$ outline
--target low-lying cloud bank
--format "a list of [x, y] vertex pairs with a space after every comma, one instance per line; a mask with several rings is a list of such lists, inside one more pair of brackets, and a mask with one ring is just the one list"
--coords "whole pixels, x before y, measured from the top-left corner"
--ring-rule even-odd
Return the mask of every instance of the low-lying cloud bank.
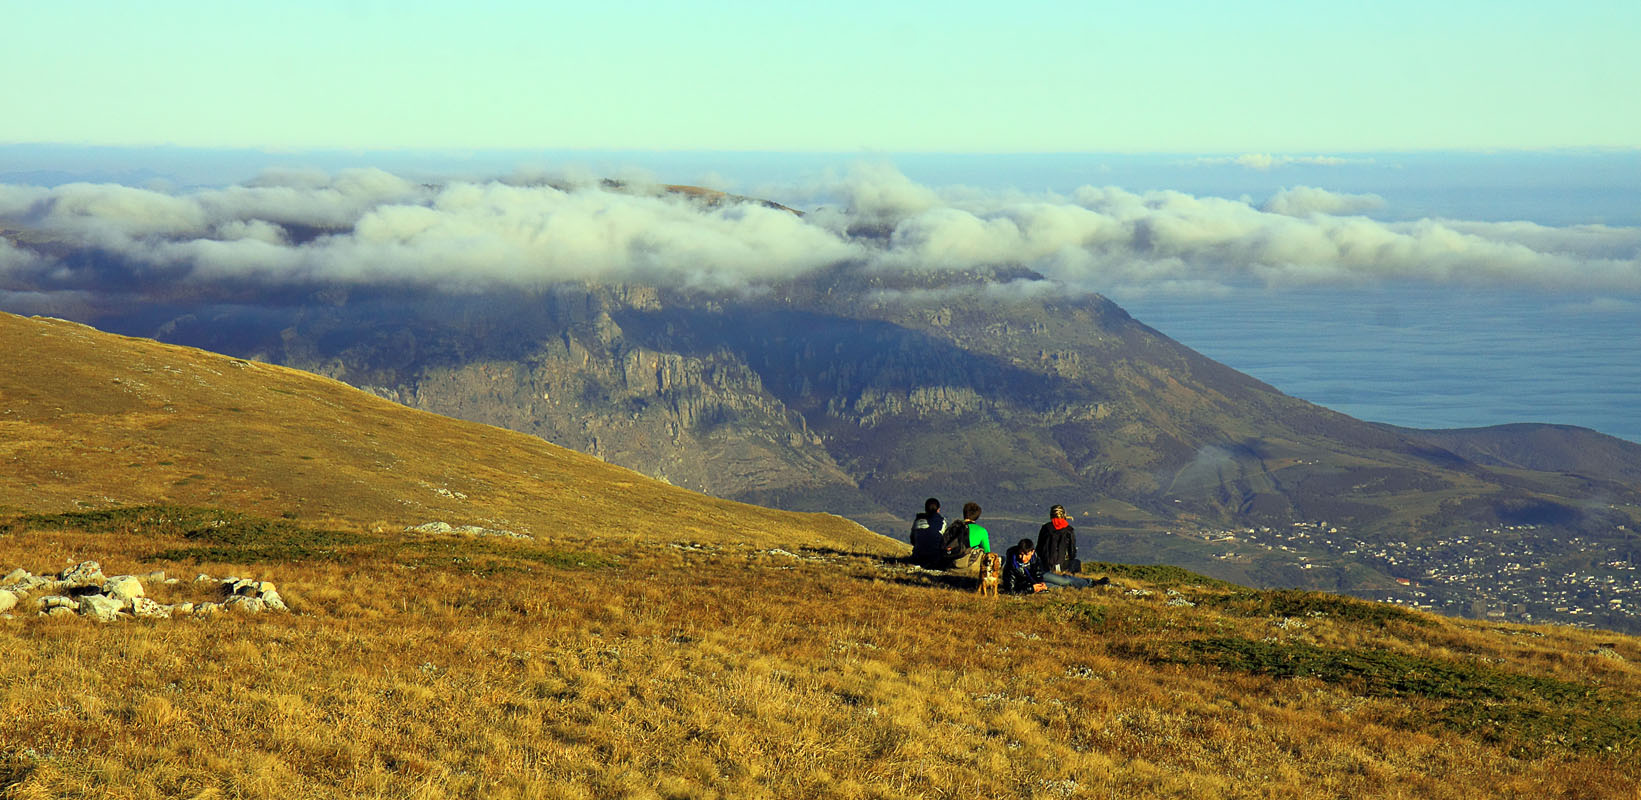
[[756, 203], [712, 203], [653, 187], [612, 188], [596, 181], [547, 183], [506, 181], [418, 184], [382, 171], [271, 171], [248, 184], [215, 189], [158, 191], [107, 184], [73, 184], [52, 188], [0, 184], [0, 299], [80, 298], [119, 286], [128, 294], [176, 297], [227, 285], [247, 289], [377, 285], [459, 291], [538, 287], [565, 281], [603, 281], [728, 290], [765, 287], [843, 262], [882, 272], [936, 273], [990, 267], [1024, 267], [1058, 288], [1120, 295], [1161, 291], [1215, 292], [1230, 286], [1362, 285], [1388, 281], [1618, 293], [1641, 293], [1641, 229], [1430, 220], [1386, 223], [1361, 215], [1386, 205], [1380, 197], [1293, 186], [1257, 203], [1163, 191], [1141, 193], [1088, 185], [1066, 196], [922, 186], [889, 167], [863, 166], [844, 176], [790, 191], [810, 208], [804, 216]]

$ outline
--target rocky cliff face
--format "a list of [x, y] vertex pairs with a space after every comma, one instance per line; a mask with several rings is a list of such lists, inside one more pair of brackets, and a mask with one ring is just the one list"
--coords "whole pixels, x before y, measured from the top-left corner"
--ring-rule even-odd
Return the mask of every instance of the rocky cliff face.
[[171, 339], [318, 371], [415, 407], [528, 432], [693, 489], [768, 505], [845, 514], [889, 534], [929, 494], [982, 501], [996, 518], [1031, 521], [1053, 502], [1095, 511], [1109, 524], [1221, 526], [1332, 519], [1355, 527], [1416, 529], [1450, 523], [1456, 512], [1437, 497], [1482, 497], [1520, 489], [1446, 449], [1297, 400], [1174, 343], [1101, 297], [1024, 297], [968, 286], [950, 275], [930, 286], [883, 286], [875, 277], [842, 270], [756, 296], [577, 285], [519, 294], [409, 302], [389, 297], [360, 298], [251, 317], [226, 313], [177, 321], [167, 328]]

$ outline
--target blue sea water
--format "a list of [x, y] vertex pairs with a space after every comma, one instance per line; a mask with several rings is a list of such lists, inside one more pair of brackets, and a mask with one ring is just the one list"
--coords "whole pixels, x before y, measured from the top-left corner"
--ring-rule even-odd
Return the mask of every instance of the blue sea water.
[[1240, 292], [1216, 299], [1138, 299], [1124, 305], [1136, 318], [1192, 348], [1293, 395], [1362, 419], [1420, 428], [1459, 428], [1518, 422], [1569, 423], [1641, 443], [1641, 303], [1625, 310], [1591, 311], [1586, 306], [1520, 291], [1396, 287], [1374, 289]]

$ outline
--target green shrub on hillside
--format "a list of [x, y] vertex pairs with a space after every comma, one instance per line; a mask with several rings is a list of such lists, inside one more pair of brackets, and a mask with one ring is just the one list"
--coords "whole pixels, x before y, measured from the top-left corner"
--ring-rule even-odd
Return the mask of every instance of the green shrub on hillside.
[[1417, 706], [1404, 723], [1415, 729], [1434, 722], [1468, 734], [1481, 734], [1485, 740], [1504, 743], [1525, 755], [1549, 747], [1602, 752], [1629, 752], [1641, 745], [1641, 711], [1633, 697], [1602, 691], [1599, 687], [1505, 670], [1480, 664], [1422, 657], [1376, 649], [1339, 649], [1294, 642], [1253, 640], [1233, 637], [1216, 637], [1163, 645], [1135, 647], [1132, 652], [1157, 663], [1198, 664], [1270, 677], [1316, 679], [1365, 697], [1424, 699], [1434, 704]]
[[1185, 585], [1197, 585], [1214, 588], [1242, 588], [1234, 584], [1170, 565], [1140, 565], [1105, 562], [1083, 562], [1081, 573], [1108, 576], [1117, 581], [1127, 580], [1144, 582], [1162, 587]]
[[337, 559], [346, 547], [369, 541], [364, 535], [341, 531], [307, 528], [288, 520], [272, 520], [220, 509], [162, 504], [52, 514], [22, 515], [0, 525], [0, 532], [17, 533], [33, 530], [75, 530], [96, 534], [130, 534], [164, 538], [181, 538], [196, 544], [163, 550], [153, 555], [157, 560], [238, 563]]
[[1234, 594], [1201, 598], [1201, 603], [1230, 614], [1251, 617], [1302, 617], [1309, 616], [1337, 618], [1382, 626], [1393, 621], [1419, 626], [1428, 626], [1432, 624], [1430, 620], [1400, 607], [1321, 592], [1298, 590], [1262, 590], [1238, 592]]

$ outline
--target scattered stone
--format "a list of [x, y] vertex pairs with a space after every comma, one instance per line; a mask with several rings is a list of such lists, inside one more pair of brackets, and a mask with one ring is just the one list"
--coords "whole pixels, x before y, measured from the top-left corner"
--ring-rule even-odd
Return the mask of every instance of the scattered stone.
[[453, 534], [511, 538], [526, 540], [534, 540], [533, 536], [506, 530], [496, 529], [489, 529], [473, 525], [453, 526], [440, 520], [406, 528], [407, 532], [435, 535], [449, 535]]
[[44, 612], [59, 608], [65, 608], [72, 612], [77, 612], [80, 602], [68, 596], [54, 595], [41, 597], [36, 601], [36, 605]]
[[223, 604], [223, 608], [248, 613], [257, 613], [268, 609], [266, 602], [260, 598], [247, 596], [236, 596], [229, 599]]
[[171, 609], [147, 597], [138, 596], [131, 599], [131, 611], [134, 616], [139, 618], [160, 619], [171, 618]]
[[63, 571], [59, 577], [62, 582], [77, 585], [103, 584], [108, 579], [103, 574], [99, 563], [94, 561], [87, 561], [76, 565]]
[[1593, 655], [1610, 660], [1621, 662], [1627, 660], [1614, 649], [1603, 645], [1588, 652]]
[[1196, 603], [1183, 597], [1176, 597], [1168, 600], [1166, 603], [1167, 606], [1176, 607], [1195, 607]]
[[[78, 615], [106, 622], [124, 618], [165, 619], [177, 614], [210, 615], [229, 607], [245, 613], [268, 611], [290, 612], [273, 582], [231, 577], [220, 580], [223, 602], [164, 604], [146, 596], [143, 580], [173, 585], [181, 581], [157, 570], [139, 575], [104, 576], [98, 562], [86, 561], [65, 569], [57, 576], [36, 576], [21, 568], [6, 573], [0, 593], [0, 615], [10, 618], [6, 612], [16, 607], [36, 589], [41, 596], [31, 602], [41, 615], [54, 616]], [[217, 581], [203, 573], [194, 578], [196, 584]]]
[[145, 595], [141, 582], [134, 576], [114, 576], [103, 585], [101, 594], [121, 600], [129, 600], [136, 597], [141, 597]]
[[82, 597], [79, 602], [80, 614], [102, 622], [114, 622], [125, 605], [120, 600], [95, 594]]

